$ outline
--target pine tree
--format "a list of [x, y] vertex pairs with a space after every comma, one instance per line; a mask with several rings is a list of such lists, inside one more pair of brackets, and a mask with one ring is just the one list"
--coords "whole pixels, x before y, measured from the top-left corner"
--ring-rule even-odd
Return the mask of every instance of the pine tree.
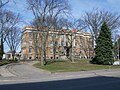
[[97, 46], [96, 44], [95, 52], [95, 56], [92, 61], [93, 63], [100, 64], [106, 64], [104, 65], [112, 64], [114, 59], [113, 58], [113, 46], [111, 36], [111, 32], [107, 24], [105, 23], [107, 22], [104, 22], [101, 28], [101, 30], [96, 42]]

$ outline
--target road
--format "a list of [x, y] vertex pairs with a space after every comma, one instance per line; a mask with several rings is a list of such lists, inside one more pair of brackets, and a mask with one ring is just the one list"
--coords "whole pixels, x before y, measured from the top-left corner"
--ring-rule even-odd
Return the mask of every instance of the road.
[[115, 70], [100, 70], [92, 71], [74, 72], [70, 72], [54, 73], [50, 73], [50, 72], [38, 69], [32, 66], [33, 62], [31, 63], [20, 63], [7, 65], [6, 67], [0, 67], [0, 75], [1, 73], [0, 80], [0, 90], [120, 90], [120, 71], [119, 69]]
[[76, 79], [66, 80], [52, 81], [44, 82], [28, 83], [14, 84], [0, 85], [0, 90], [120, 90], [120, 78], [108, 77], [92, 77], [90, 78], [86, 78]]

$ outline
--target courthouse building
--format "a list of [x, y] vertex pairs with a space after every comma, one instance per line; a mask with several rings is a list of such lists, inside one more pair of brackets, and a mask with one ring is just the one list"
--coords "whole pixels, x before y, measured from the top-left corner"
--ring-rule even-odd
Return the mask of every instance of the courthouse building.
[[[74, 58], [90, 58], [94, 57], [94, 39], [92, 34], [87, 32], [79, 31], [64, 29], [63, 30], [59, 29], [55, 30], [51, 29], [49, 31], [48, 38], [46, 42], [47, 42], [46, 49], [46, 58], [49, 59], [53, 59], [55, 57], [57, 59], [66, 59], [67, 53], [66, 47], [67, 47], [71, 46], [70, 41], [72, 41], [72, 46], [73, 50]], [[41, 41], [40, 36], [42, 32], [42, 30], [40, 31], [31, 26], [28, 26], [24, 27], [24, 29], [22, 33], [21, 42], [21, 57], [24, 59], [34, 59], [32, 60], [40, 58], [41, 46]], [[70, 31], [69, 33], [66, 31]]]

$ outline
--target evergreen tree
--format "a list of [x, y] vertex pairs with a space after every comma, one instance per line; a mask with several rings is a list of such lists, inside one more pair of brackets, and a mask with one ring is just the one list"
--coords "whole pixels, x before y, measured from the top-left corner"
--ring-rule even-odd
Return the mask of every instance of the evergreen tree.
[[4, 47], [3, 49], [4, 45], [3, 47], [3, 42], [1, 38], [0, 45], [0, 59], [1, 61], [4, 53]]
[[113, 58], [113, 46], [111, 36], [111, 32], [107, 24], [105, 23], [107, 22], [104, 22], [101, 28], [101, 30], [96, 42], [97, 46], [96, 44], [95, 52], [95, 56], [92, 61], [93, 63], [100, 64], [106, 64], [104, 65], [112, 64], [114, 59]]

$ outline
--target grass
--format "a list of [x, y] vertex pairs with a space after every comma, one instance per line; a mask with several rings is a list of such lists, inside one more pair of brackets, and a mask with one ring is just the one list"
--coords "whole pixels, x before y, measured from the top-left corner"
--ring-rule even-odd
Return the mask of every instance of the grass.
[[94, 70], [109, 69], [109, 68], [112, 69], [120, 68], [120, 66], [106, 65], [101, 65], [93, 64], [89, 63], [89, 60], [75, 60], [76, 63], [72, 63], [68, 60], [50, 60], [52, 61], [48, 61], [48, 64], [44, 66], [41, 66], [40, 63], [34, 64], [35, 67], [46, 70], [52, 72], [66, 72], [81, 71], [85, 71]]

